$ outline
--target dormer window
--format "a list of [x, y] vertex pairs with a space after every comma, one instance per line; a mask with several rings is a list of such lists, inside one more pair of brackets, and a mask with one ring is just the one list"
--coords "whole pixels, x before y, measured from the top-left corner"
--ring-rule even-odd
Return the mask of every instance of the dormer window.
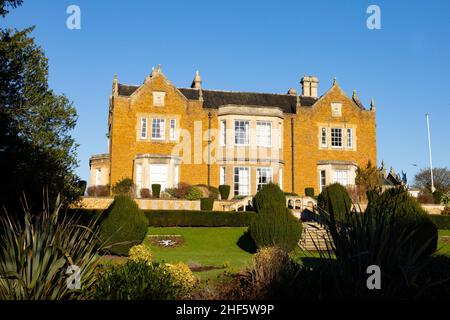
[[165, 92], [154, 91], [153, 94], [153, 106], [164, 106], [165, 102]]

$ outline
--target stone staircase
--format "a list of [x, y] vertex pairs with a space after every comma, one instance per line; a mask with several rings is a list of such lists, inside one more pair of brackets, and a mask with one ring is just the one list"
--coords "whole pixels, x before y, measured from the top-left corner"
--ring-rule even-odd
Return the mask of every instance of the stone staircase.
[[328, 231], [320, 224], [316, 222], [303, 222], [303, 229], [302, 236], [298, 244], [301, 249], [307, 251], [330, 251], [331, 249], [332, 240], [330, 235]]

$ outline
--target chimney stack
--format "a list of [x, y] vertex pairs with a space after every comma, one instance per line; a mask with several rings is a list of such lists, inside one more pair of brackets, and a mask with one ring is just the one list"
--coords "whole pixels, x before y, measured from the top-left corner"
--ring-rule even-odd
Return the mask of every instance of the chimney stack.
[[319, 82], [317, 77], [313, 76], [307, 76], [305, 75], [301, 80], [300, 82], [302, 86], [302, 95], [304, 96], [317, 97], [318, 95], [318, 84]]

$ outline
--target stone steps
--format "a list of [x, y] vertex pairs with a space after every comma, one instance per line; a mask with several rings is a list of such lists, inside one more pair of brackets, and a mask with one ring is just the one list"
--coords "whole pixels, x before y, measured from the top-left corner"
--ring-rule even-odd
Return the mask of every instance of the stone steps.
[[317, 223], [313, 222], [307, 222], [303, 224], [303, 229], [302, 236], [298, 243], [299, 247], [303, 250], [310, 251], [328, 251], [331, 249], [331, 245], [332, 241], [330, 236], [328, 232], [324, 227]]

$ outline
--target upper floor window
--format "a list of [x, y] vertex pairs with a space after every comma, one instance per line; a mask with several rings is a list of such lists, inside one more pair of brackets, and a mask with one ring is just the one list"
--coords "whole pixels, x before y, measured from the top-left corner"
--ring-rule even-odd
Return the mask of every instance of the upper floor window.
[[165, 102], [165, 92], [154, 91], [153, 94], [153, 105], [156, 106], [164, 106]]
[[283, 142], [283, 129], [282, 124], [283, 123], [279, 122], [278, 127], [278, 148], [282, 148]]
[[342, 148], [343, 144], [342, 143], [342, 128], [331, 128], [331, 146], [334, 147], [338, 148]]
[[174, 140], [176, 139], [175, 133], [176, 127], [176, 119], [171, 119], [170, 122], [170, 128], [169, 139], [173, 141]]
[[321, 146], [323, 147], [327, 147], [327, 128], [321, 128]]
[[271, 122], [265, 121], [257, 121], [256, 134], [257, 132], [257, 146], [267, 147], [271, 147]]
[[221, 146], [225, 146], [226, 144], [226, 120], [221, 120], [220, 123], [220, 144]]
[[141, 117], [140, 128], [140, 138], [142, 139], [146, 139], [147, 137], [147, 119], [143, 117], [142, 119]]
[[163, 140], [165, 139], [165, 120], [161, 118], [153, 118], [152, 121], [152, 139], [156, 139]]
[[235, 144], [238, 145], [248, 145], [249, 143], [249, 121], [241, 120], [236, 120], [235, 123]]
[[347, 148], [352, 149], [353, 147], [353, 130], [351, 128], [347, 128]]

